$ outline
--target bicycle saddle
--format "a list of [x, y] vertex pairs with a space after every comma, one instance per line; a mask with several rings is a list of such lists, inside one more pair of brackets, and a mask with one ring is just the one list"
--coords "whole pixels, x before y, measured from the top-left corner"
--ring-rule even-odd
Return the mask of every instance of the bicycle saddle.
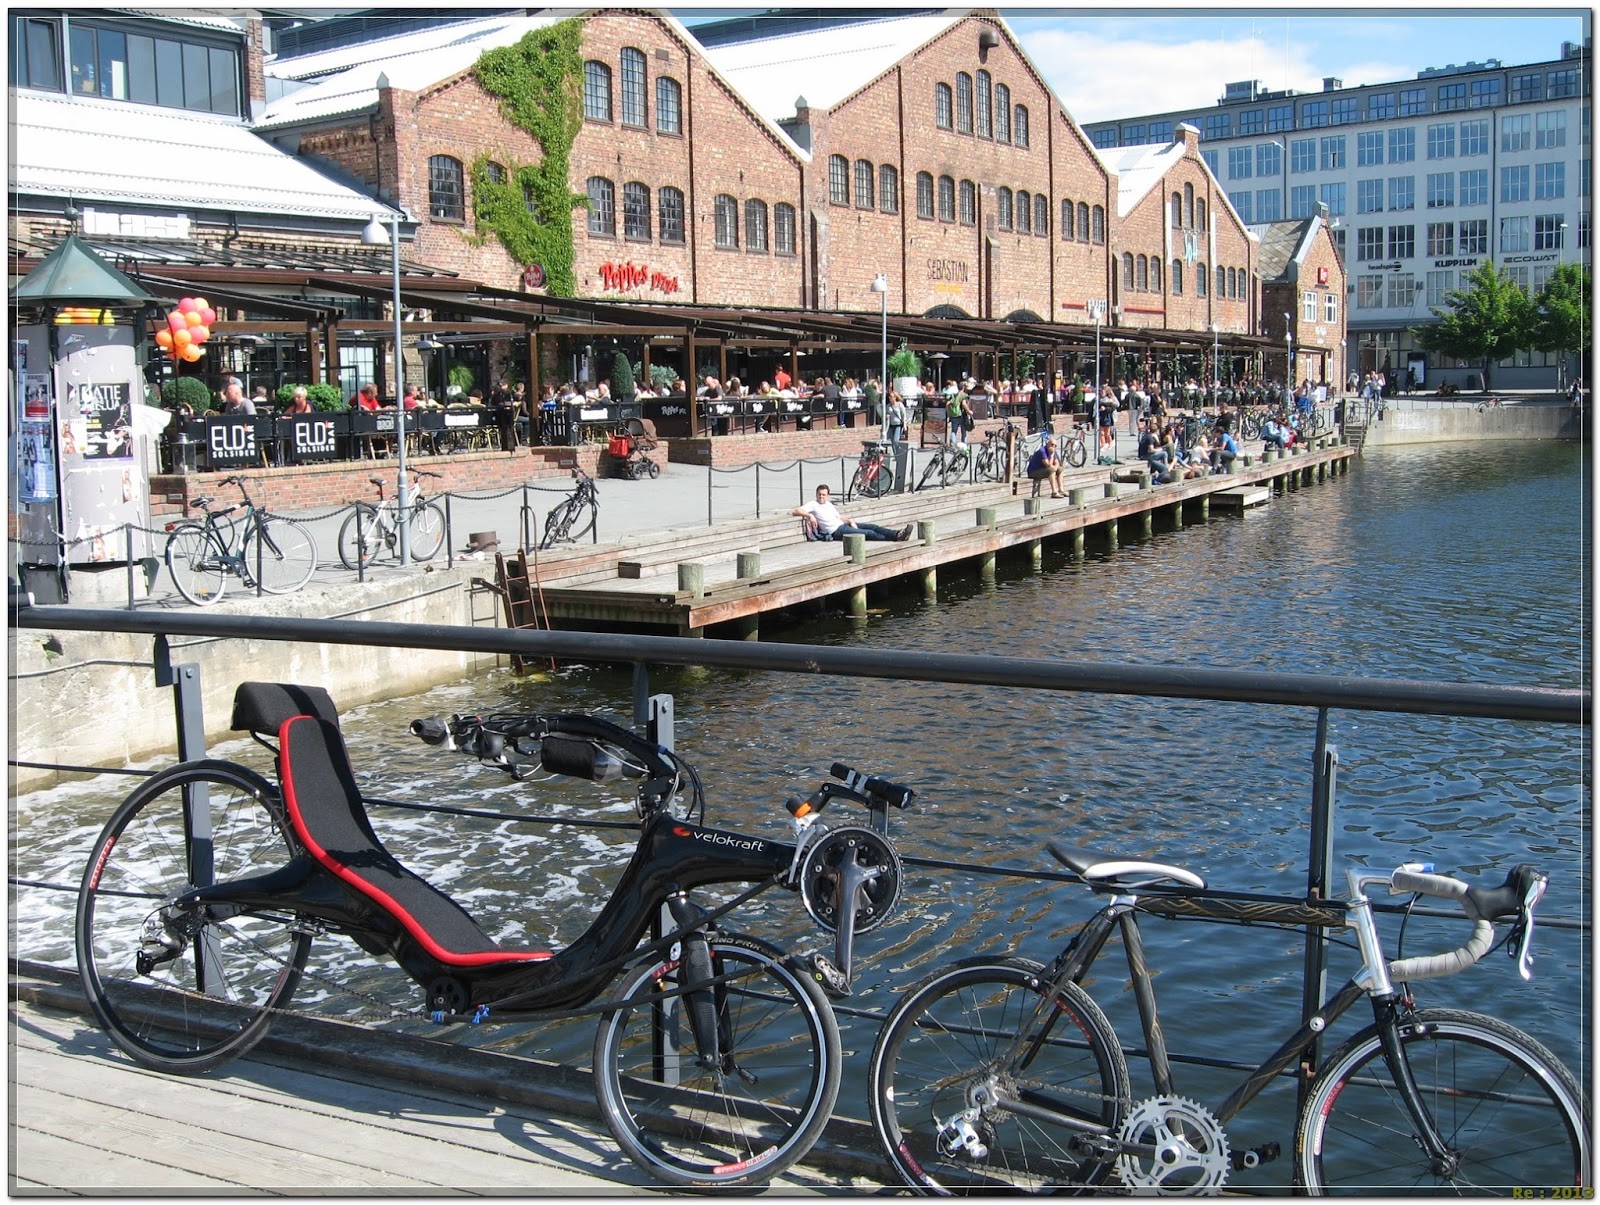
[[[1106, 856], [1080, 847], [1071, 847], [1052, 841], [1045, 846], [1051, 855], [1085, 880], [1092, 883], [1104, 882], [1122, 886], [1146, 886], [1164, 879], [1169, 879], [1186, 886], [1198, 889], [1206, 888], [1205, 880], [1192, 872], [1176, 866], [1145, 860]], [[1138, 880], [1129, 883], [1122, 880]]]

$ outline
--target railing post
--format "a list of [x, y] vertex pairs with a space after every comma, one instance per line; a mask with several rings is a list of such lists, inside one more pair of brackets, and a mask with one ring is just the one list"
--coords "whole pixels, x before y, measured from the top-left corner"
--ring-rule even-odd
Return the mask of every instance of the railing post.
[[453, 546], [452, 526], [453, 522], [451, 500], [451, 494], [447, 491], [443, 497], [445, 520], [446, 568], [453, 567], [455, 556]]
[[713, 477], [716, 470], [714, 465], [708, 465], [707, 480], [707, 527], [713, 526]]
[[[682, 997], [668, 997], [652, 1009], [652, 1064], [656, 1082], [675, 1087], [681, 1080], [680, 1068], [682, 1039], [680, 1024]], [[636, 718], [646, 727], [647, 739], [668, 750], [674, 748], [674, 700], [671, 694], [648, 695], [648, 668], [643, 662], [635, 662], [634, 673]], [[675, 926], [669, 905], [663, 903], [654, 922], [652, 937], [658, 939]]]
[[262, 568], [263, 564], [264, 542], [262, 517], [260, 510], [255, 510], [250, 518], [254, 525], [256, 538], [254, 542], [255, 552], [255, 585], [256, 595], [258, 599], [264, 596]]
[[355, 527], [358, 582], [365, 582], [367, 559], [363, 554], [365, 547], [364, 520], [364, 510], [358, 505], [355, 509]]
[[126, 609], [131, 610], [135, 609], [135, 588], [133, 542], [133, 524], [129, 522], [124, 524], [125, 540], [125, 548], [127, 560], [127, 571], [126, 575], [128, 598]]
[[529, 495], [529, 485], [525, 482], [522, 490], [523, 498], [520, 517], [522, 528], [522, 548], [527, 549], [535, 547], [532, 536], [532, 510]]
[[[1312, 790], [1306, 897], [1309, 902], [1323, 902], [1332, 898], [1331, 883], [1333, 876], [1333, 827], [1336, 798], [1338, 759], [1337, 747], [1328, 743], [1328, 709], [1318, 708], [1313, 759]], [[1302, 995], [1302, 1019], [1307, 1022], [1320, 1007], [1327, 993], [1326, 932], [1322, 927], [1308, 926], [1304, 963]], [[1314, 1067], [1320, 1059], [1318, 1043], [1314, 1041], [1304, 1057]], [[1302, 1105], [1310, 1082], [1302, 1077], [1298, 1085]]]
[[755, 508], [755, 517], [759, 519], [761, 515], [760, 479], [762, 466], [759, 460], [754, 464], [755, 474], [754, 492]]

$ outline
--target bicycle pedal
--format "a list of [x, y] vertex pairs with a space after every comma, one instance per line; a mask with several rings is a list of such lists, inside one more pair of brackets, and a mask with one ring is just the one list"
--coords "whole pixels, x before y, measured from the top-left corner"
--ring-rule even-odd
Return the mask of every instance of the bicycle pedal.
[[841, 999], [849, 997], [851, 993], [848, 979], [821, 953], [813, 953], [806, 962], [813, 976], [831, 998]]

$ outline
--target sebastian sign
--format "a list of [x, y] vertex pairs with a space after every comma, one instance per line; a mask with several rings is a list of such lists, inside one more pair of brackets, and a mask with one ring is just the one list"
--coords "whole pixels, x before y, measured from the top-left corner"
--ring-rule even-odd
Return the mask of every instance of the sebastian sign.
[[603, 288], [622, 291], [643, 287], [660, 293], [669, 294], [678, 292], [680, 287], [678, 278], [650, 269], [648, 265], [628, 263], [608, 263], [600, 264], [599, 269]]

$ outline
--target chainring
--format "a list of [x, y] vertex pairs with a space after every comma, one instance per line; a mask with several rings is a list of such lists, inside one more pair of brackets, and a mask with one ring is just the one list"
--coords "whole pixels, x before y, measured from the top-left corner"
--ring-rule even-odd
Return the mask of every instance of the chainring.
[[1123, 1143], [1155, 1148], [1149, 1152], [1119, 1154], [1115, 1168], [1124, 1185], [1134, 1194], [1183, 1196], [1213, 1194], [1224, 1186], [1230, 1166], [1228, 1142], [1222, 1126], [1205, 1107], [1182, 1097], [1151, 1097], [1139, 1103], [1126, 1118], [1118, 1134]]
[[799, 888], [804, 906], [813, 920], [829, 932], [837, 930], [843, 902], [839, 897], [839, 868], [852, 858], [858, 866], [881, 871], [866, 887], [865, 896], [856, 915], [852, 932], [859, 934], [869, 932], [889, 917], [899, 898], [903, 877], [900, 857], [889, 840], [872, 829], [861, 826], [841, 826], [814, 843], [805, 853], [799, 870]]

